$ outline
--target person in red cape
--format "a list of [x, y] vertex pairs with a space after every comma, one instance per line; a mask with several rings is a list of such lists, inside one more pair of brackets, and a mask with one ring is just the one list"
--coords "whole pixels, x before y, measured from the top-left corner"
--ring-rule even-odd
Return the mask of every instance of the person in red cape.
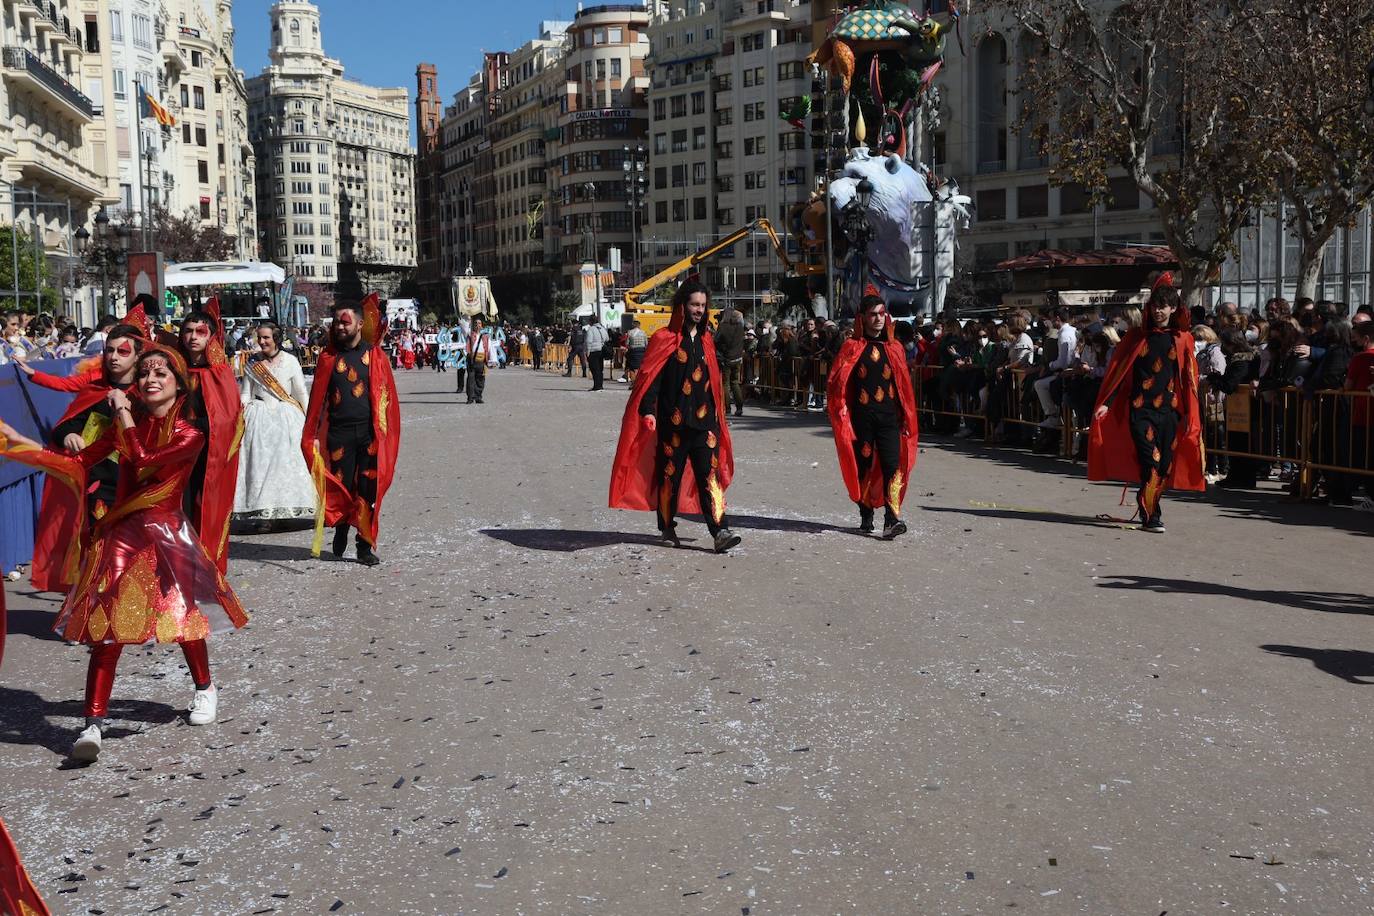
[[611, 507], [657, 512], [658, 527], [666, 544], [679, 545], [675, 517], [678, 512], [703, 514], [713, 539], [715, 552], [724, 553], [741, 541], [730, 531], [725, 514], [725, 493], [733, 475], [733, 451], [724, 406], [721, 376], [709, 327], [709, 291], [699, 281], [689, 280], [677, 290], [670, 324], [651, 336], [625, 411], [611, 477], [609, 503]]
[[9, 916], [51, 916], [51, 912], [43, 901], [23, 865], [16, 847], [2, 821], [0, 821], [0, 915]]
[[[107, 333], [102, 356], [81, 362], [75, 375], [60, 377], [37, 371], [17, 356], [15, 361], [35, 385], [75, 394], [73, 400], [51, 432], [50, 445], [74, 455], [99, 438], [112, 422], [112, 411], [106, 398], [112, 389], [128, 390], [133, 383], [138, 356], [148, 340], [148, 327], [140, 309], [130, 310], [125, 323], [117, 324]], [[116, 455], [90, 469], [84, 500], [52, 477], [45, 479], [30, 575], [32, 586], [39, 591], [66, 593], [74, 583], [79, 557], [77, 533], [85, 514], [92, 523], [105, 513], [115, 499], [118, 470]]]
[[72, 747], [72, 759], [89, 762], [98, 757], [117, 665], [125, 645], [179, 642], [195, 685], [189, 718], [191, 725], [208, 725], [216, 720], [218, 696], [210, 675], [207, 636], [244, 626], [249, 618], [182, 510], [183, 496], [206, 438], [195, 420], [188, 369], [177, 351], [150, 344], [140, 356], [136, 373], [137, 402], [116, 388], [107, 395], [115, 419], [102, 437], [74, 457], [43, 448], [0, 421], [0, 444], [4, 457], [41, 468], [77, 493], [83, 492], [89, 470], [113, 452], [120, 453], [118, 495], [110, 509], [83, 534], [80, 572], [59, 613], [53, 629], [67, 640], [91, 646], [85, 694], [86, 725]]
[[206, 427], [207, 443], [186, 493], [186, 512], [222, 574], [227, 570], [229, 530], [237, 483], [238, 454], [244, 428], [238, 382], [223, 347], [223, 330], [217, 298], [211, 298], [201, 310], [192, 310], [182, 319], [179, 336], [180, 350], [190, 369], [193, 390], [200, 403], [199, 412]]
[[884, 508], [883, 539], [891, 540], [909, 530], [899, 515], [916, 459], [918, 436], [917, 409], [904, 348], [895, 338], [893, 324], [880, 295], [868, 294], [861, 299], [852, 337], [843, 344], [829, 374], [827, 404], [841, 470], [850, 498], [859, 505], [862, 532], [874, 531], [874, 510]]
[[1144, 315], [1144, 326], [1130, 330], [1114, 348], [1100, 389], [1089, 436], [1088, 479], [1139, 483], [1137, 506], [1142, 531], [1164, 533], [1160, 501], [1165, 489], [1205, 490], [1203, 451], [1198, 397], [1198, 375], [1193, 336], [1189, 333], [1188, 314], [1168, 272], [1155, 282]]
[[302, 450], [316, 485], [319, 503], [312, 553], [319, 556], [325, 525], [336, 527], [331, 550], [337, 558], [344, 555], [350, 526], [356, 530], [357, 560], [370, 567], [382, 562], [375, 552], [382, 502], [392, 482], [400, 444], [400, 411], [394, 378], [386, 354], [378, 345], [385, 328], [380, 316], [378, 297], [374, 292], [360, 305], [335, 305], [329, 344], [318, 357], [301, 443]]

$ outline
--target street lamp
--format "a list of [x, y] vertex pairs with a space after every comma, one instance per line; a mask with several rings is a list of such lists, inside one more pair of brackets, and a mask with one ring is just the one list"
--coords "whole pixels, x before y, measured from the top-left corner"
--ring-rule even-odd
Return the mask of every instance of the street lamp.
[[[92, 257], [99, 262], [102, 282], [102, 293], [101, 306], [104, 314], [110, 314], [109, 295], [110, 268], [125, 262], [129, 246], [130, 236], [129, 229], [124, 225], [113, 226], [107, 213], [102, 209], [94, 219], [95, 231], [93, 235], [97, 246]], [[83, 227], [76, 234], [78, 247], [84, 254], [89, 248], [92, 234]]]
[[597, 324], [601, 323], [601, 281], [599, 267], [599, 255], [596, 231], [596, 186], [594, 182], [589, 181], [584, 184], [584, 188], [592, 204], [592, 209], [588, 220], [591, 236], [595, 291], [595, 315]]
[[873, 236], [873, 229], [868, 220], [867, 210], [875, 187], [869, 179], [865, 178], [859, 181], [855, 189], [855, 196], [842, 210], [842, 230], [846, 238], [856, 249], [859, 259], [859, 283], [860, 297], [867, 284], [868, 261], [867, 248]]
[[633, 150], [627, 145], [623, 147], [624, 157], [623, 167], [626, 196], [631, 210], [632, 222], [633, 265], [632, 276], [633, 284], [637, 284], [641, 276], [639, 266], [640, 262], [639, 239], [640, 215], [646, 189], [645, 164], [645, 147], [638, 143]]

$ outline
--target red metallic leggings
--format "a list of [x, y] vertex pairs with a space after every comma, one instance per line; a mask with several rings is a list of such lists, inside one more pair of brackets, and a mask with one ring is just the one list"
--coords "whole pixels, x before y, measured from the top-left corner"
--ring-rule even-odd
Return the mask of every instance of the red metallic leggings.
[[[107, 712], [118, 662], [124, 646], [120, 644], [103, 644], [92, 647], [88, 669], [85, 697], [85, 715], [89, 718], [104, 718]], [[209, 663], [207, 642], [202, 639], [180, 643], [193, 680], [197, 689], [207, 689], [212, 684]]]

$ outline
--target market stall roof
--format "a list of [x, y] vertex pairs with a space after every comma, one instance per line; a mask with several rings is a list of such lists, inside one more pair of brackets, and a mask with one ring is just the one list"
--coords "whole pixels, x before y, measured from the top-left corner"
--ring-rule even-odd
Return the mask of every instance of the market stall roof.
[[1010, 271], [1045, 270], [1067, 267], [1140, 267], [1156, 269], [1176, 268], [1180, 264], [1170, 248], [1162, 246], [1124, 246], [1108, 249], [1081, 251], [1054, 249], [1044, 249], [1034, 253], [1005, 260], [997, 264], [997, 269]]
[[164, 280], [167, 288], [233, 285], [247, 285], [271, 283], [282, 284], [285, 280], [285, 271], [276, 264], [268, 262], [185, 262], [166, 266]]

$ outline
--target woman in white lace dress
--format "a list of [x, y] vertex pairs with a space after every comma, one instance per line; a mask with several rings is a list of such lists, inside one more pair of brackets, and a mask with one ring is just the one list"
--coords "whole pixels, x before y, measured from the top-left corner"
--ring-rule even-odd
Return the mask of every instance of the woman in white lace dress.
[[235, 520], [265, 523], [277, 520], [313, 518], [316, 507], [316, 491], [300, 449], [306, 407], [309, 397], [300, 363], [295, 356], [281, 349], [282, 331], [276, 323], [264, 321], [255, 331], [259, 351], [247, 363], [240, 387], [245, 427], [242, 441], [234, 513]]

